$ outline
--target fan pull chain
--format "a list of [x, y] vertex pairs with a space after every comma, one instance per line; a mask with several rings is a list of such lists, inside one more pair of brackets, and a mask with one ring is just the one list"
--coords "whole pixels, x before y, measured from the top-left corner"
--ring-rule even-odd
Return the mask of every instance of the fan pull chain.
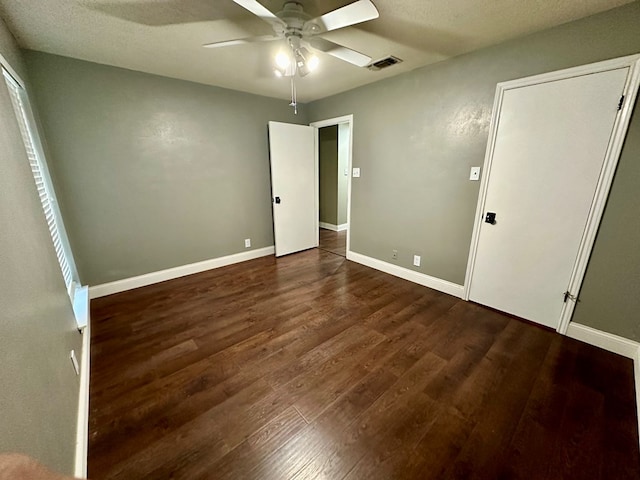
[[297, 103], [297, 89], [295, 84], [295, 80], [291, 80], [293, 81], [293, 90], [294, 108], [294, 114], [296, 115], [298, 114]]
[[291, 77], [291, 102], [288, 106], [293, 107], [293, 112], [296, 116], [298, 113], [298, 93], [296, 89], [296, 86], [295, 77]]
[[298, 114], [297, 103], [297, 92], [295, 84], [295, 76], [291, 76], [291, 100], [290, 107], [291, 105], [294, 109], [294, 114], [296, 115]]

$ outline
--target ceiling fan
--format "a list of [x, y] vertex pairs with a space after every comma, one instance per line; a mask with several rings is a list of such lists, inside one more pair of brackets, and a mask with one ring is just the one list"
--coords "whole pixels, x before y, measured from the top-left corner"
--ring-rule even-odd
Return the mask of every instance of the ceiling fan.
[[276, 59], [275, 73], [279, 76], [293, 77], [297, 73], [301, 76], [305, 76], [317, 66], [319, 60], [310, 52], [315, 50], [328, 54], [359, 67], [366, 67], [371, 61], [370, 57], [347, 47], [321, 37], [321, 34], [350, 26], [377, 18], [379, 14], [374, 4], [369, 0], [359, 0], [315, 18], [305, 13], [303, 6], [295, 1], [286, 1], [281, 11], [274, 14], [256, 0], [232, 0], [236, 3], [271, 25], [275, 33], [269, 35], [237, 39], [202, 45], [207, 48], [215, 48], [241, 44], [279, 40], [285, 38], [291, 51], [285, 54], [281, 53]]

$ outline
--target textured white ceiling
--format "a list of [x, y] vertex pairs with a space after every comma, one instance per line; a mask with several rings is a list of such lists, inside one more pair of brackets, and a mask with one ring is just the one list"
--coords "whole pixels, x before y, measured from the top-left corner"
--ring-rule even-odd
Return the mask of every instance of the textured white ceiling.
[[[271, 33], [270, 27], [230, 0], [0, 0], [0, 14], [23, 48], [31, 49], [145, 72], [285, 99], [291, 94], [288, 80], [273, 77], [271, 62], [281, 43], [250, 44], [214, 49], [201, 48], [201, 44]], [[380, 18], [363, 24], [327, 34], [327, 38], [371, 56], [375, 60], [392, 54], [405, 61], [384, 71], [374, 72], [348, 64], [327, 55], [321, 55], [321, 65], [317, 72], [297, 81], [299, 102], [309, 102], [483, 47], [610, 9], [634, 0], [373, 0], [380, 13]], [[315, 16], [347, 4], [352, 0], [298, 0], [309, 14]], [[264, 6], [275, 12], [281, 9], [284, 0], [261, 0]]]

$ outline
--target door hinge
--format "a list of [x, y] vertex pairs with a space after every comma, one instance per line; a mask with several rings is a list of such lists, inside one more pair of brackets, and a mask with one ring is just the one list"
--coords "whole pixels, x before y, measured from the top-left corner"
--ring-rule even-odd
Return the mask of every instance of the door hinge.
[[579, 301], [577, 296], [573, 295], [567, 290], [564, 294], [564, 303], [568, 302], [566, 301], [568, 300], [572, 300], [572, 301], [577, 303]]
[[620, 98], [617, 111], [618, 110], [619, 112], [622, 109], [625, 97], [623, 94]]

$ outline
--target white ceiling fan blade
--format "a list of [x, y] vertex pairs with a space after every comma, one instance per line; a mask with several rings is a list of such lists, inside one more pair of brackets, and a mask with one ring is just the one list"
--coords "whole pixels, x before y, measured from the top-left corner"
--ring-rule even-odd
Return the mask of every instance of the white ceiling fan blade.
[[216, 42], [202, 45], [207, 48], [214, 48], [230, 46], [244, 44], [262, 42], [278, 40], [279, 37], [271, 35], [267, 35], [263, 36], [253, 37], [239, 39], [235, 39], [226, 41]]
[[323, 38], [315, 37], [309, 40], [309, 45], [313, 48], [322, 52], [328, 54], [359, 67], [366, 67], [371, 61], [371, 57]]
[[315, 33], [327, 32], [375, 19], [379, 17], [379, 12], [373, 3], [369, 0], [359, 0], [355, 2], [305, 22], [304, 29], [306, 32]]
[[284, 22], [273, 13], [261, 4], [256, 0], [232, 0], [237, 4], [241, 6], [255, 15], [259, 17], [263, 20], [273, 25], [283, 26], [282, 27], [286, 26]]

